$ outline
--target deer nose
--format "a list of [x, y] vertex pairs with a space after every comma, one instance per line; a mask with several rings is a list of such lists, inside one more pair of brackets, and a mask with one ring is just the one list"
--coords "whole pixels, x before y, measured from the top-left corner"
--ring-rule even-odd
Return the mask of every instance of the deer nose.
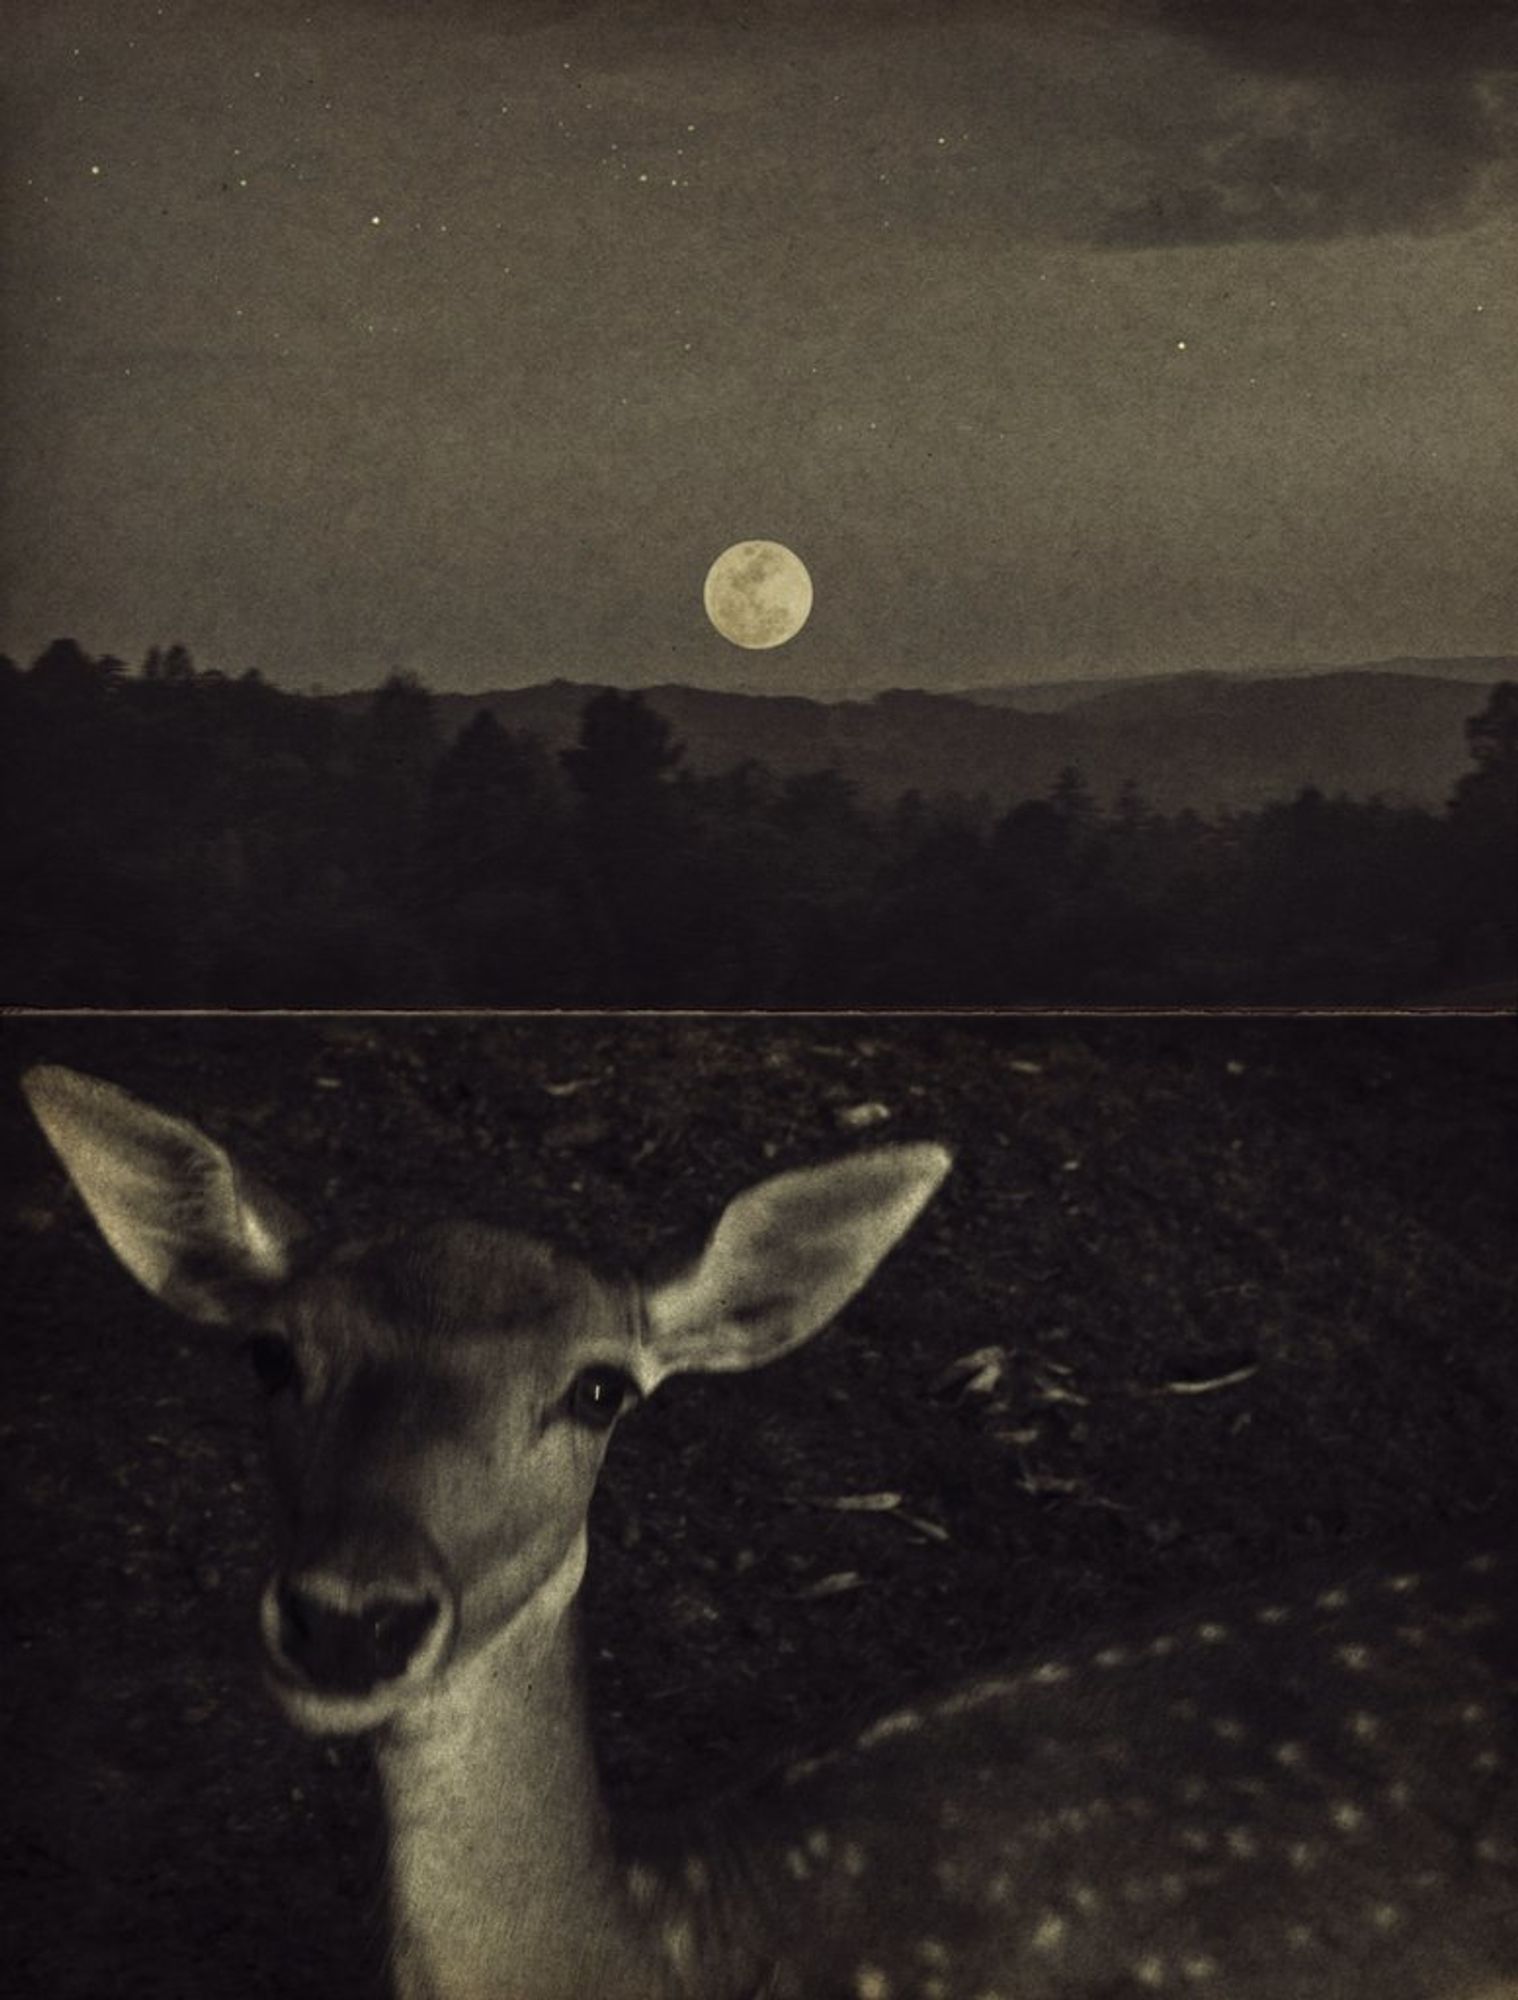
[[278, 1657], [313, 1688], [326, 1693], [360, 1694], [402, 1676], [422, 1654], [438, 1625], [442, 1604], [431, 1594], [372, 1593], [356, 1606], [336, 1600], [330, 1586], [323, 1587], [323, 1580], [282, 1578], [275, 1588]]

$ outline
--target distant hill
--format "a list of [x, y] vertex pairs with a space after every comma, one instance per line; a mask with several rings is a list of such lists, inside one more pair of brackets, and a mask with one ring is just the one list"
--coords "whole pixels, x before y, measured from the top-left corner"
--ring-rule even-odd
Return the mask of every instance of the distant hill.
[[[1109, 803], [1130, 779], [1159, 811], [1246, 809], [1293, 796], [1303, 787], [1440, 807], [1470, 765], [1463, 724], [1484, 707], [1502, 664], [1518, 679], [1518, 663], [1481, 662], [1470, 678], [1434, 673], [1428, 664], [1254, 677], [1204, 673], [1078, 684], [1080, 695], [1034, 707], [1038, 689], [977, 690], [973, 695], [892, 690], [866, 701], [820, 702], [798, 697], [728, 693], [672, 684], [644, 689], [646, 701], [670, 722], [691, 770], [704, 775], [753, 759], [783, 775], [834, 767], [874, 800], [889, 799], [905, 791], [986, 793], [997, 806], [1046, 793], [1066, 765], [1078, 765], [1097, 798]], [[582, 709], [598, 687], [561, 680], [520, 689], [437, 696], [440, 721], [450, 735], [480, 709], [489, 709], [506, 729], [533, 731], [557, 750], [575, 741]], [[337, 697], [348, 707], [368, 697]]]
[[1030, 712], [1047, 712], [1084, 704], [1108, 692], [1147, 688], [1157, 690], [1176, 681], [1193, 686], [1204, 680], [1232, 683], [1261, 680], [1325, 678], [1341, 675], [1387, 675], [1445, 680], [1490, 686], [1504, 680], [1518, 679], [1518, 660], [1510, 656], [1471, 656], [1447, 658], [1400, 658], [1342, 666], [1266, 666], [1245, 671], [1193, 669], [1185, 672], [1138, 676], [1110, 676], [977, 685], [948, 691], [981, 705], [1018, 708]]

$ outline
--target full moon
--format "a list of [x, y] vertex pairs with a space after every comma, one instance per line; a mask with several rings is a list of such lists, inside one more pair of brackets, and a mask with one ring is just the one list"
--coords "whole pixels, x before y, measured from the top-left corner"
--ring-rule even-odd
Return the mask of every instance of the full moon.
[[717, 557], [706, 576], [703, 595], [706, 612], [717, 631], [732, 643], [750, 650], [776, 647], [793, 637], [805, 624], [813, 604], [813, 587], [807, 568], [791, 550], [773, 541], [751, 540], [734, 544]]

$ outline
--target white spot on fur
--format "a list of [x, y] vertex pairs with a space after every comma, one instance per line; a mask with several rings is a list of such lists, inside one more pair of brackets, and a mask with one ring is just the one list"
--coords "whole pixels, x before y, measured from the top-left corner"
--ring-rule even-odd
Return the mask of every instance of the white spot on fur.
[[1210, 1980], [1217, 1976], [1218, 1968], [1216, 1962], [1207, 1956], [1199, 1954], [1183, 1958], [1181, 1966], [1182, 1976], [1191, 1981], [1200, 1983]]
[[1133, 1969], [1135, 1978], [1139, 1984], [1151, 1989], [1158, 1989], [1164, 1986], [1166, 1979], [1164, 1962], [1159, 1957], [1149, 1956], [1136, 1962]]
[[1316, 1599], [1317, 1608], [1327, 1610], [1336, 1610], [1344, 1608], [1349, 1604], [1348, 1592], [1338, 1587], [1323, 1591]]
[[970, 1711], [980, 1703], [980, 1697], [975, 1689], [967, 1689], [942, 1699], [937, 1703], [935, 1712], [940, 1716], [953, 1718]]
[[911, 1733], [921, 1728], [923, 1719], [919, 1711], [907, 1709], [895, 1713], [884, 1718], [867, 1728], [857, 1739], [858, 1748], [866, 1749], [896, 1736]]
[[687, 1982], [694, 1970], [695, 1948], [695, 1936], [692, 1926], [685, 1920], [679, 1919], [665, 1925], [661, 1933], [663, 1946], [670, 1963], [683, 1982]]
[[1119, 1646], [1108, 1646], [1094, 1656], [1094, 1664], [1100, 1668], [1109, 1669], [1127, 1665], [1131, 1656], [1126, 1648]]
[[1480, 1605], [1450, 1620], [1451, 1629], [1461, 1634], [1487, 1629], [1498, 1621], [1498, 1613], [1489, 1605]]
[[1291, 1616], [1290, 1608], [1286, 1605], [1273, 1603], [1259, 1608], [1255, 1614], [1256, 1622], [1269, 1626], [1277, 1626], [1288, 1622]]
[[1397, 1594], [1406, 1594], [1419, 1587], [1422, 1578], [1416, 1573], [1399, 1573], [1385, 1578], [1385, 1587], [1390, 1591]]
[[919, 1941], [916, 1948], [918, 1956], [924, 1964], [940, 1969], [947, 1968], [950, 1962], [950, 1954], [945, 1944], [939, 1939], [932, 1937], [925, 1937]]
[[1007, 1677], [997, 1677], [984, 1680], [978, 1683], [973, 1691], [977, 1702], [983, 1704], [1010, 1698], [1017, 1693], [1020, 1685], [1018, 1679]]
[[1334, 1649], [1334, 1656], [1342, 1666], [1351, 1671], [1365, 1671], [1370, 1667], [1372, 1655], [1369, 1648], [1360, 1643], [1352, 1643], [1339, 1646]]
[[1069, 1680], [1071, 1671], [1069, 1667], [1059, 1662], [1050, 1661], [1041, 1664], [1032, 1670], [1028, 1677], [1032, 1682], [1042, 1685], [1052, 1685]]
[[1292, 1769], [1300, 1768], [1306, 1761], [1305, 1747], [1299, 1742], [1287, 1741], [1276, 1746], [1272, 1754], [1276, 1762], [1285, 1768]]
[[659, 1885], [657, 1876], [650, 1870], [637, 1864], [628, 1869], [626, 1879], [629, 1895], [636, 1908], [645, 1912], [651, 1908], [657, 1898]]
[[694, 1892], [701, 1893], [710, 1887], [710, 1871], [705, 1861], [699, 1856], [693, 1855], [686, 1858], [683, 1870], [684, 1878], [688, 1887]]
[[1236, 1858], [1251, 1859], [1258, 1857], [1259, 1847], [1257, 1839], [1246, 1827], [1234, 1827], [1229, 1829], [1226, 1835], [1226, 1843], [1229, 1850]]
[[1057, 1913], [1050, 1911], [1042, 1915], [1032, 1935], [1032, 1945], [1035, 1950], [1046, 1953], [1054, 1953], [1065, 1943], [1068, 1926], [1065, 1918]]
[[1376, 1740], [1381, 1732], [1380, 1719], [1366, 1711], [1355, 1711], [1350, 1717], [1348, 1723], [1349, 1732], [1359, 1741], [1368, 1742]]
[[857, 1879], [865, 1873], [867, 1864], [865, 1853], [855, 1842], [845, 1842], [840, 1854], [840, 1864], [844, 1873], [849, 1876]]
[[885, 1973], [877, 1967], [866, 1964], [856, 1968], [853, 1985], [855, 2000], [890, 2000], [891, 1990], [889, 1981]]
[[1200, 1642], [1211, 1645], [1225, 1642], [1230, 1636], [1228, 1626], [1215, 1622], [1207, 1622], [1197, 1628], [1196, 1636]]
[[1363, 1826], [1365, 1818], [1364, 1811], [1348, 1799], [1335, 1802], [1331, 1809], [1331, 1818], [1335, 1826], [1342, 1832], [1356, 1832]]

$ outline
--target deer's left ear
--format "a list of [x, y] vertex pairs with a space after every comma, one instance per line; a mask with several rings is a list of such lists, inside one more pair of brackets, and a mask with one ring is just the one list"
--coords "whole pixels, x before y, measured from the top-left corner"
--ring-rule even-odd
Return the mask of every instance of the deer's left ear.
[[240, 1170], [226, 1151], [188, 1122], [153, 1109], [111, 1084], [51, 1064], [33, 1068], [23, 1077], [21, 1090], [110, 1247], [134, 1277], [165, 1304], [195, 1320], [219, 1325], [233, 1318], [250, 1289], [262, 1289], [287, 1276], [292, 1246], [305, 1231], [294, 1213]]
[[737, 1197], [724, 1211], [702, 1254], [687, 1271], [647, 1293], [647, 1329], [636, 1372], [644, 1392], [674, 1372], [743, 1370], [764, 1364], [800, 1345], [834, 1316], [900, 1239], [939, 1186], [952, 1163], [947, 1150], [931, 1143], [877, 1149], [818, 1167], [773, 1177]]

